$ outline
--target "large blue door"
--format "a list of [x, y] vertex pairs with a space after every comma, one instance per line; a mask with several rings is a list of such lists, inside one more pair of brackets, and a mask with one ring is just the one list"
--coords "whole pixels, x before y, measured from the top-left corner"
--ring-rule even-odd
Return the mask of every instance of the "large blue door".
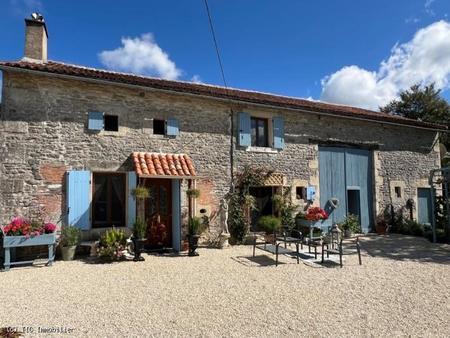
[[[340, 148], [326, 147], [320, 147], [319, 154], [319, 171], [320, 193], [320, 203], [322, 208], [325, 209], [330, 216], [328, 220], [323, 223], [323, 229], [325, 230], [333, 224], [342, 220], [346, 216], [345, 178], [345, 152], [342, 152]], [[331, 208], [329, 201], [333, 197], [339, 198], [339, 208], [335, 209]]]
[[418, 201], [417, 205], [418, 215], [418, 222], [422, 224], [431, 224], [431, 192], [430, 188], [418, 188]]
[[[363, 231], [368, 233], [372, 224], [372, 169], [371, 152], [367, 150], [335, 147], [319, 147], [319, 162], [320, 204], [330, 215], [329, 221], [324, 222], [324, 226], [330, 226], [335, 223], [342, 221], [349, 213], [358, 213]], [[339, 207], [335, 209], [331, 208], [329, 201], [332, 198], [338, 198], [339, 202]]]
[[[346, 165], [347, 213], [357, 213], [351, 211], [359, 208], [359, 216], [363, 231], [368, 232], [372, 223], [372, 207], [373, 203], [372, 196], [372, 164], [370, 151], [358, 149], [345, 149]], [[352, 199], [352, 192], [359, 192], [359, 198]], [[353, 203], [359, 203], [358, 207]], [[350, 204], [350, 198], [353, 201]]]

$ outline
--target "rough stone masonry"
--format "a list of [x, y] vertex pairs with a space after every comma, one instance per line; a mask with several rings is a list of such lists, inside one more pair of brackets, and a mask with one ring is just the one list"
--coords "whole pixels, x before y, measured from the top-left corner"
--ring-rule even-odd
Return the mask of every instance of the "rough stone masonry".
[[[86, 169], [102, 171], [133, 170], [129, 155], [134, 151], [186, 153], [192, 157], [200, 177], [198, 189], [205, 191], [198, 204], [199, 209], [206, 206], [214, 213], [221, 198], [230, 190], [230, 105], [214, 99], [159, 92], [151, 89], [133, 89], [115, 85], [90, 83], [74, 79], [62, 79], [43, 75], [4, 71], [1, 134], [1, 193], [0, 197], [2, 222], [8, 221], [12, 215], [25, 213], [32, 207], [42, 206], [54, 221], [59, 219], [64, 209], [64, 173], [71, 169]], [[404, 204], [408, 198], [416, 198], [417, 187], [426, 186], [430, 169], [438, 167], [440, 159], [436, 132], [407, 127], [384, 125], [379, 123], [351, 120], [259, 106], [243, 103], [233, 105], [234, 111], [242, 111], [265, 116], [283, 116], [285, 120], [285, 149], [278, 151], [265, 151], [239, 148], [235, 143], [235, 171], [246, 165], [262, 166], [285, 175], [287, 186], [304, 182], [320, 188], [318, 164], [318, 144], [331, 141], [373, 147], [376, 209], [379, 213], [392, 199], [391, 183], [404, 185], [405, 192], [400, 200], [394, 200], [397, 205]], [[88, 112], [93, 110], [103, 111], [119, 116], [119, 132], [101, 132], [95, 135], [87, 130]], [[152, 122], [154, 118], [165, 119], [171, 116], [180, 121], [180, 135], [174, 139], [152, 134]], [[235, 114], [234, 126], [239, 125]]]

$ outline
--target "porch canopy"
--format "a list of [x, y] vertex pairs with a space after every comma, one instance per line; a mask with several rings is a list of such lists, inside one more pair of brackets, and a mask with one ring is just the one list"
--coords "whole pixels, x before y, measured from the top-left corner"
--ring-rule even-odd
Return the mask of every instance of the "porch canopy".
[[134, 167], [137, 175], [142, 178], [156, 178], [179, 179], [192, 179], [196, 177], [196, 171], [193, 162], [189, 156], [185, 154], [169, 154], [161, 153], [139, 152], [133, 152], [132, 157], [134, 163]]

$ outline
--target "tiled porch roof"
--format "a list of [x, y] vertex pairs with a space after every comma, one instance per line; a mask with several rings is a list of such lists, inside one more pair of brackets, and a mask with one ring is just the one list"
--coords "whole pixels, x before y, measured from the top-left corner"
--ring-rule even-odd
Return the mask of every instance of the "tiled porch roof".
[[132, 157], [136, 173], [140, 176], [168, 176], [189, 177], [196, 176], [196, 172], [192, 160], [188, 155], [182, 154], [166, 154], [160, 153], [138, 152], [133, 152]]

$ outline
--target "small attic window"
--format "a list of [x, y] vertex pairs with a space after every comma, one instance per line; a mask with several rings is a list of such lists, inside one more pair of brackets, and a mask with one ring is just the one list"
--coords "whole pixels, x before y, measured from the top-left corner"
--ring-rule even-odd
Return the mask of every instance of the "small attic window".
[[401, 188], [400, 186], [396, 186], [394, 189], [396, 198], [401, 198], [402, 196]]
[[165, 135], [165, 120], [155, 119], [153, 121], [153, 134], [158, 135]]
[[297, 186], [296, 189], [296, 199], [301, 200], [306, 200], [307, 198], [307, 191], [306, 187], [302, 186]]
[[104, 118], [104, 130], [107, 131], [117, 131], [119, 130], [118, 117], [117, 115], [106, 115], [105, 113]]

